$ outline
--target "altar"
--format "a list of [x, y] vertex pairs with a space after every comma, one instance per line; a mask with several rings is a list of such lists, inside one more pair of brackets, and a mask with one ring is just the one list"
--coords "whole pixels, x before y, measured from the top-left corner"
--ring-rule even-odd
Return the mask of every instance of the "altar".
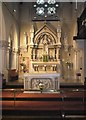
[[24, 89], [27, 90], [39, 90], [39, 84], [42, 83], [43, 85], [43, 89], [46, 90], [59, 90], [60, 88], [60, 74], [58, 73], [48, 73], [44, 74], [46, 73], [42, 73], [40, 74], [24, 74]]
[[[29, 58], [29, 67], [28, 73], [24, 73], [24, 89], [27, 90], [40, 90], [40, 88], [41, 86], [43, 90], [58, 90], [60, 89], [60, 85], [61, 69], [61, 61], [60, 57], [61, 41], [60, 42], [61, 34], [61, 27], [60, 22], [58, 22], [56, 34], [50, 27], [46, 22], [40, 29], [35, 32], [34, 30], [34, 26], [32, 24], [30, 32], [30, 36], [29, 53], [30, 51]], [[23, 66], [26, 67], [26, 65]]]

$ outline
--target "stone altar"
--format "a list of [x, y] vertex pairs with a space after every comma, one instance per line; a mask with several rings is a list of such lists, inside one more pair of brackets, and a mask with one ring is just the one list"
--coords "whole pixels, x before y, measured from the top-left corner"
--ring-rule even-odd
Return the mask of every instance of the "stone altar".
[[33, 73], [35, 74], [24, 74], [24, 89], [27, 90], [39, 90], [39, 85], [41, 82], [44, 86], [44, 88], [42, 89], [47, 90], [53, 90], [51, 89], [55, 90], [59, 90], [60, 88], [60, 74], [58, 73], [53, 73], [49, 74], [51, 73], [48, 73], [44, 74], [46, 73], [37, 74]]

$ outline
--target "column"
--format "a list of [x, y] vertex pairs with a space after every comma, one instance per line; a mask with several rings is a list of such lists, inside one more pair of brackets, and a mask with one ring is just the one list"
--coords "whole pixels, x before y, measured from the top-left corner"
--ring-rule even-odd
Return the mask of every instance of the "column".
[[0, 43], [0, 57], [1, 55], [0, 64], [0, 73], [2, 73], [2, 48]]
[[30, 45], [33, 45], [34, 33], [34, 26], [32, 24], [30, 31]]
[[11, 69], [17, 69], [17, 53], [16, 52], [12, 52], [11, 55], [12, 55], [12, 59], [10, 60], [12, 60]]
[[23, 40], [24, 48], [24, 52], [27, 52], [28, 50], [28, 37], [27, 32], [24, 32], [24, 42]]
[[61, 36], [61, 27], [60, 22], [57, 27], [57, 32], [58, 44], [61, 44], [60, 40]]
[[27, 45], [28, 43], [28, 37], [27, 32], [24, 32], [24, 45]]
[[31, 59], [32, 61], [34, 59], [33, 54], [34, 56], [34, 51], [35, 50], [31, 49]]
[[55, 58], [56, 60], [56, 56], [57, 52], [55, 47]]
[[57, 52], [56, 57], [58, 61], [58, 50], [60, 49], [57, 48], [56, 54]]
[[2, 65], [3, 69], [2, 67], [3, 70], [6, 69], [6, 51], [5, 47], [6, 46], [2, 47], [2, 58], [1, 56], [2, 61]]
[[59, 58], [60, 54], [60, 48], [57, 48], [56, 54], [57, 52], [56, 56], [57, 54], [57, 60], [60, 60], [60, 56]]
[[10, 68], [9, 61], [9, 52], [11, 51], [7, 50], [6, 55], [6, 66], [8, 70]]

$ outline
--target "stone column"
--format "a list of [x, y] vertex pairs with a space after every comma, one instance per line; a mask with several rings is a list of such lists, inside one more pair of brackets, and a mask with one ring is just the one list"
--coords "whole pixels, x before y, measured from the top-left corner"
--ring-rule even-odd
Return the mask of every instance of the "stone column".
[[32, 24], [30, 31], [30, 45], [33, 45], [34, 39], [34, 26]]
[[61, 27], [60, 22], [57, 27], [57, 34], [58, 42], [57, 40], [58, 44], [61, 44], [60, 40], [61, 38]]
[[28, 37], [27, 32], [24, 32], [24, 45], [27, 45], [28, 43]]
[[2, 57], [1, 55], [2, 63], [2, 68], [3, 70], [6, 69], [6, 46], [5, 46], [3, 47], [2, 48]]
[[9, 58], [10, 52], [10, 50], [7, 50], [6, 55], [6, 66], [8, 70], [10, 67], [9, 62], [10, 56]]
[[59, 58], [58, 53], [59, 55], [59, 50], [58, 47], [56, 52], [57, 54], [56, 53], [57, 62]]
[[2, 73], [2, 47], [0, 42], [0, 57], [1, 55], [0, 62], [0, 73]]
[[60, 54], [60, 45], [57, 49], [57, 55], [56, 53], [57, 59], [58, 60], [60, 60], [60, 56], [59, 58]]
[[12, 56], [12, 60], [11, 69], [17, 69], [17, 53], [16, 52], [12, 52], [11, 54]]

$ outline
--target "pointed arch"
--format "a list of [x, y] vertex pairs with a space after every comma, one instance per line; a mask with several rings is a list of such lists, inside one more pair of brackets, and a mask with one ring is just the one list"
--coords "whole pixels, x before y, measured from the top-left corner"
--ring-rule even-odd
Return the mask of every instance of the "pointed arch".
[[40, 29], [42, 30], [38, 30], [35, 34], [34, 41], [35, 44], [39, 46], [39, 45], [44, 43], [44, 42], [49, 45], [53, 44], [51, 45], [56, 44], [57, 44], [57, 36], [54, 31], [53, 31], [46, 25], [45, 25], [41, 28]]

